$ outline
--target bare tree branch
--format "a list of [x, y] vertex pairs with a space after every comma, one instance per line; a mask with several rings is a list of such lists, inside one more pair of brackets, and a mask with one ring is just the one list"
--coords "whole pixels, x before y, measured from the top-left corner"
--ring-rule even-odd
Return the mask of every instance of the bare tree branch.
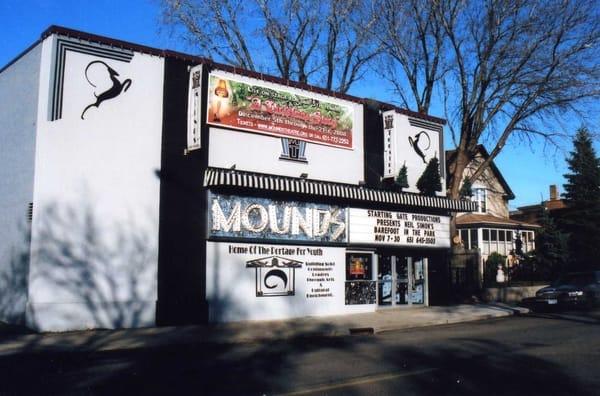
[[202, 54], [211, 57], [216, 57], [228, 63], [251, 70], [255, 70], [255, 66], [251, 52], [247, 44], [246, 33], [241, 29], [248, 24], [244, 17], [246, 13], [243, 0], [163, 0], [163, 16], [166, 23], [170, 25], [182, 27], [186, 31], [189, 40], [199, 47]]
[[380, 52], [380, 48], [373, 44], [371, 33], [378, 16], [373, 6], [375, 0], [240, 0], [162, 0], [164, 20], [169, 25], [183, 32], [189, 42], [198, 47], [202, 54], [246, 69], [277, 73], [281, 77], [319, 85], [345, 93], [363, 77], [367, 66]]
[[[451, 45], [453, 73], [461, 99], [453, 104], [461, 115], [460, 134], [455, 159], [463, 159], [453, 167], [457, 174], [462, 174], [465, 160], [474, 156], [478, 145], [484, 140], [489, 141], [490, 155], [474, 172], [470, 179], [478, 178], [502, 150], [513, 133], [525, 134], [552, 142], [554, 135], [535, 127], [539, 117], [555, 117], [557, 108], [569, 113], [590, 99], [599, 97], [600, 69], [598, 59], [600, 39], [599, 21], [596, 1], [571, 2], [555, 1], [515, 1], [489, 0], [483, 7], [479, 4], [440, 0], [436, 9], [437, 23], [441, 24]], [[462, 177], [454, 177], [449, 188], [451, 196], [457, 197]]]
[[[379, 6], [381, 10], [381, 20], [378, 27], [374, 31], [374, 35], [382, 47], [391, 64], [395, 64], [397, 68], [403, 72], [415, 106], [417, 111], [427, 113], [430, 107], [436, 82], [440, 80], [446, 71], [443, 61], [443, 50], [445, 42], [442, 27], [435, 22], [435, 10], [436, 4], [425, 0], [382, 0]], [[382, 75], [395, 84], [397, 73], [386, 73]]]

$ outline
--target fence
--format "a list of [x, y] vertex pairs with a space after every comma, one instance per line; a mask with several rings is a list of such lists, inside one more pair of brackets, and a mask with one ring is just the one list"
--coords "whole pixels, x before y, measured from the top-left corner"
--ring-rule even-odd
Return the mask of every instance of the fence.
[[[490, 256], [483, 264], [483, 288], [498, 287], [523, 286], [533, 286], [548, 283], [552, 277], [548, 271], [537, 267], [534, 260], [530, 258], [522, 259], [515, 263], [509, 264], [504, 256], [499, 256], [503, 260], [499, 260]], [[499, 262], [502, 266], [502, 270], [504, 274], [504, 282], [497, 282], [498, 266]]]

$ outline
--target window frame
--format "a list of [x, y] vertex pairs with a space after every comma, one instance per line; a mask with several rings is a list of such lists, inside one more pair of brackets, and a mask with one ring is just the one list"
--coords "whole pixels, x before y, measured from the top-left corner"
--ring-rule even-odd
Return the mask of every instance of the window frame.
[[474, 187], [472, 190], [473, 194], [471, 200], [477, 204], [477, 213], [487, 213], [487, 189], [484, 187]]

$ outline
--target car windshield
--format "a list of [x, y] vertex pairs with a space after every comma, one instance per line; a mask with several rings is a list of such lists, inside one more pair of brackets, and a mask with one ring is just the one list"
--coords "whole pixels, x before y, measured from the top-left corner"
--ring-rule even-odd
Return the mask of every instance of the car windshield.
[[593, 274], [589, 273], [575, 273], [573, 274], [569, 274], [565, 275], [558, 280], [553, 283], [552, 286], [567, 285], [585, 285], [593, 282]]

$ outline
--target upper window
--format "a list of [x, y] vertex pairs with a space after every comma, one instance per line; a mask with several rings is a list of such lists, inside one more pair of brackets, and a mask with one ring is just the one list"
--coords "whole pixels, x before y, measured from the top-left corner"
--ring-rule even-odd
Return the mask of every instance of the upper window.
[[486, 190], [483, 188], [474, 188], [473, 190], [472, 201], [476, 202], [478, 207], [478, 213], [486, 213], [487, 209], [486, 200]]

